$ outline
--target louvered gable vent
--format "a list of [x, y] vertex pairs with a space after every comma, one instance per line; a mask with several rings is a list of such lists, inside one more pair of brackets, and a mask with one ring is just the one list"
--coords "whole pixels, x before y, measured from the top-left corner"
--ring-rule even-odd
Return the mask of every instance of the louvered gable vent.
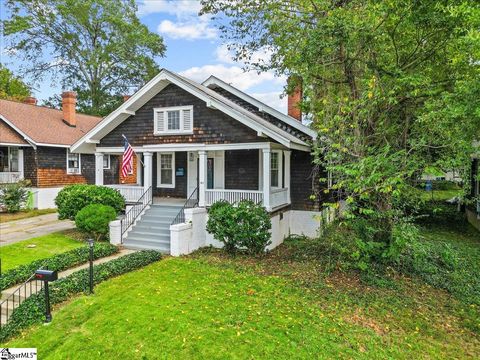
[[186, 134], [193, 133], [193, 106], [180, 106], [182, 107], [154, 108], [154, 135]]

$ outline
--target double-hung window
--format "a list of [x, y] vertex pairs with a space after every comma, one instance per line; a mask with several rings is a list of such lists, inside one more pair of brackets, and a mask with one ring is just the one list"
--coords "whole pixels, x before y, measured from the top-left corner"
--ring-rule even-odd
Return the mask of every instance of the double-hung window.
[[67, 149], [67, 173], [70, 174], [80, 174], [81, 172], [81, 155], [78, 153], [71, 153], [69, 149]]
[[179, 107], [157, 108], [154, 109], [154, 135], [159, 135], [189, 134], [193, 133], [193, 106], [177, 106]]
[[110, 156], [109, 154], [105, 154], [104, 156], [103, 154], [103, 169], [110, 169]]
[[271, 187], [275, 188], [279, 188], [282, 187], [282, 153], [279, 151], [272, 151], [271, 154], [271, 165], [270, 169], [271, 173]]
[[161, 188], [175, 188], [175, 157], [174, 153], [158, 153], [157, 162], [157, 186]]

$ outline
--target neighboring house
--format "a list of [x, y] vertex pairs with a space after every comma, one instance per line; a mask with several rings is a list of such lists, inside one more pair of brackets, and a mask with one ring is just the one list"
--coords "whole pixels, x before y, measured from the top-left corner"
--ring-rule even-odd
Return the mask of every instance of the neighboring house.
[[[25, 103], [5, 100], [0, 100], [0, 184], [11, 183], [24, 179], [30, 180], [34, 196], [34, 206], [40, 208], [48, 208], [55, 207], [54, 200], [59, 190], [64, 186], [70, 184], [95, 182], [95, 157], [89, 154], [70, 153], [70, 146], [100, 122], [101, 118], [75, 113], [76, 95], [72, 92], [64, 92], [62, 96], [62, 111], [36, 105], [36, 99], [31, 97], [26, 99]], [[119, 183], [119, 158], [105, 156], [104, 163], [106, 180], [115, 183]]]
[[468, 219], [470, 223], [480, 230], [480, 153], [477, 152], [472, 158], [471, 171], [471, 197], [477, 200], [471, 205], [466, 207], [466, 214]]
[[[122, 135], [126, 136], [141, 161], [138, 179], [141, 186], [116, 186], [122, 193], [147, 205], [147, 210], [143, 216], [138, 218], [132, 212], [140, 213], [142, 209], [134, 208], [122, 222], [121, 237], [124, 245], [136, 248], [154, 248], [175, 254], [188, 252], [195, 248], [212, 242], [205, 230], [206, 209], [218, 200], [237, 201], [247, 198], [262, 204], [272, 214], [274, 247], [290, 232], [315, 234], [319, 221], [311, 217], [320, 210], [323, 198], [311, 200], [312, 193], [321, 194], [312, 162], [311, 144], [316, 138], [316, 132], [302, 124], [300, 111], [296, 105], [301, 98], [301, 88], [289, 97], [289, 115], [284, 114], [212, 76], [202, 84], [197, 83], [167, 70], [162, 70], [158, 75], [99, 123], [72, 146], [72, 152], [96, 155], [95, 184], [102, 185], [107, 181], [102, 163], [106, 155], [121, 155], [123, 151]], [[178, 239], [188, 250], [178, 248]], [[197, 209], [183, 210], [193, 206]], [[153, 196], [153, 206], [149, 202]]]

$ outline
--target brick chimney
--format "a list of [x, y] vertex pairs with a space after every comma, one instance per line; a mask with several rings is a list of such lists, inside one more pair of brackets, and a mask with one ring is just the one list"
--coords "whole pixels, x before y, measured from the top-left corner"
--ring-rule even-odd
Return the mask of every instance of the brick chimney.
[[126, 102], [131, 96], [132, 95], [123, 95], [123, 102]]
[[299, 105], [302, 100], [303, 96], [302, 81], [299, 77], [295, 76], [291, 76], [288, 80], [289, 89], [288, 100], [288, 115], [296, 119], [301, 122], [302, 120], [302, 112]]
[[69, 126], [74, 127], [76, 126], [76, 93], [72, 91], [66, 91], [62, 93], [62, 104], [63, 118], [64, 122], [68, 124]]
[[26, 97], [23, 102], [26, 104], [32, 105], [36, 105], [37, 103], [37, 99], [34, 97], [28, 96], [30, 97]]

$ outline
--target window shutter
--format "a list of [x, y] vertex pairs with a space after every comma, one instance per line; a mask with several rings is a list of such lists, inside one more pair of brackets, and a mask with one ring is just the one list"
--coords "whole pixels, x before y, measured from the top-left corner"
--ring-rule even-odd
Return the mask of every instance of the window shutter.
[[156, 126], [155, 133], [161, 133], [165, 131], [165, 112], [163, 111], [158, 111], [157, 114], [155, 126]]
[[191, 131], [193, 127], [192, 110], [190, 109], [184, 109], [182, 114], [183, 118], [183, 130], [186, 131]]

